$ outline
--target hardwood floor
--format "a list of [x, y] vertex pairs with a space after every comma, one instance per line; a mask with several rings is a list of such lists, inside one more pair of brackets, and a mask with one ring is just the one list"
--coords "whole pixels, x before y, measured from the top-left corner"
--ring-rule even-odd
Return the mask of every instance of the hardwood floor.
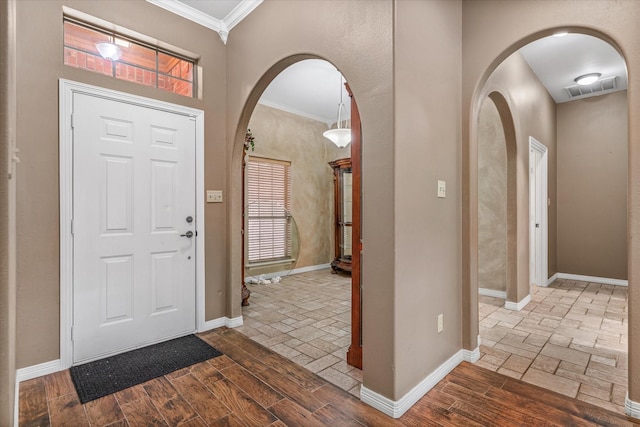
[[584, 402], [540, 388], [464, 362], [457, 367], [399, 419], [395, 420], [361, 402], [352, 395], [234, 330], [221, 328], [199, 335], [222, 352], [223, 356], [186, 368], [83, 405], [79, 401], [68, 372], [64, 371], [27, 381], [20, 384], [19, 420], [20, 426], [203, 426], [478, 426], [638, 426], [631, 419]]

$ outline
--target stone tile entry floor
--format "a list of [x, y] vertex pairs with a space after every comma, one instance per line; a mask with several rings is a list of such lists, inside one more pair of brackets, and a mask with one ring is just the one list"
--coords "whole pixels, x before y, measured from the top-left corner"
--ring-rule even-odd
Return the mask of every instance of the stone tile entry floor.
[[350, 343], [351, 289], [351, 276], [341, 274], [333, 274], [329, 268], [315, 271], [283, 277], [281, 282], [263, 285], [253, 284], [247, 285], [251, 291], [250, 305], [243, 308], [243, 326], [235, 329], [259, 343], [317, 374], [328, 381], [358, 397], [362, 378], [362, 371], [346, 364], [346, 353]]
[[502, 374], [576, 398], [619, 413], [624, 413], [624, 406], [627, 389], [628, 315], [627, 287], [590, 282], [558, 279], [548, 287], [533, 286], [531, 290], [532, 302], [519, 312], [504, 309], [504, 300], [483, 296], [479, 297], [481, 358], [476, 364]]
[[[478, 366], [624, 414], [624, 401], [627, 389], [627, 288], [591, 282], [559, 279], [548, 287], [531, 287], [532, 302], [519, 312], [504, 309], [504, 299], [479, 296], [481, 355]], [[350, 276], [332, 274], [327, 269], [285, 277], [279, 284], [249, 285], [252, 292], [249, 307], [243, 307], [244, 325], [237, 330], [358, 397], [363, 372], [346, 364], [345, 359], [350, 340]]]

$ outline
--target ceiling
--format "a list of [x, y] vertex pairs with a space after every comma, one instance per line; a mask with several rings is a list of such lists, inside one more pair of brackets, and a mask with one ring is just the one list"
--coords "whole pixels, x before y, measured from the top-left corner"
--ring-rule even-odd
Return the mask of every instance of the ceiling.
[[[608, 43], [598, 38], [582, 34], [568, 34], [562, 37], [551, 36], [539, 39], [523, 47], [519, 51], [557, 104], [577, 99], [627, 89], [627, 75], [625, 61], [617, 51]], [[610, 77], [616, 77], [616, 89], [571, 98], [564, 87], [576, 86], [575, 79], [579, 76], [595, 72], [601, 74], [601, 81]]]
[[[560, 103], [591, 96], [627, 89], [627, 76], [625, 62], [618, 52], [609, 44], [595, 37], [575, 33], [559, 37], [549, 36], [530, 43], [519, 51], [556, 102]], [[334, 66], [324, 60], [305, 60], [288, 67], [274, 79], [262, 95], [259, 103], [330, 124], [336, 121], [340, 92], [340, 75]], [[231, 29], [258, 6], [263, 0], [146, 0], [218, 32], [225, 43]], [[565, 88], [576, 85], [575, 77], [594, 72], [602, 73], [601, 79], [615, 77], [616, 88], [597, 92], [570, 97]], [[346, 93], [343, 89], [343, 97], [348, 118], [350, 104]]]

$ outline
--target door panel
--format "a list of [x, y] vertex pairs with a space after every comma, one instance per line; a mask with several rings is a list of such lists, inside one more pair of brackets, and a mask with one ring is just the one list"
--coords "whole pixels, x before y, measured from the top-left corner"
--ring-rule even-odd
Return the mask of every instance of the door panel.
[[83, 94], [74, 94], [73, 131], [73, 210], [74, 280], [73, 362], [79, 363], [193, 332], [195, 327], [195, 238], [183, 237], [187, 230], [194, 231], [195, 222], [187, 223], [186, 216], [195, 217], [195, 121], [186, 116]]

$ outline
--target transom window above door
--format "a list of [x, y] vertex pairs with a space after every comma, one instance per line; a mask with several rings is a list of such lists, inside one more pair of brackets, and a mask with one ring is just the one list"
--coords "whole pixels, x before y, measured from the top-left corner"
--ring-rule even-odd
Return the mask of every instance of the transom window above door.
[[196, 96], [196, 67], [195, 60], [156, 47], [117, 33], [105, 30], [65, 16], [64, 23], [64, 64], [73, 67], [79, 68], [147, 86], [155, 87], [159, 89], [190, 97]]

